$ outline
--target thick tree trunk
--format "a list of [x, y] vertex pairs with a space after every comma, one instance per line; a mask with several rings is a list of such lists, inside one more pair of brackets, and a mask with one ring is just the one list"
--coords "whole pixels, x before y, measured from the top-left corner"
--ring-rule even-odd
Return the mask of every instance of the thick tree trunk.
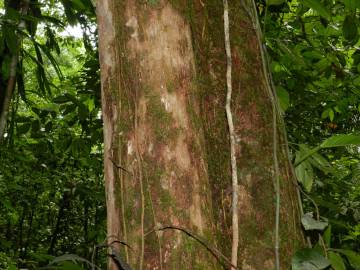
[[[160, 0], [136, 1], [103, 0], [98, 2], [97, 10], [99, 27], [105, 155], [105, 176], [108, 218], [108, 243], [135, 269], [217, 269], [230, 268], [229, 263], [221, 257], [220, 252], [230, 259], [231, 247], [231, 196], [232, 192], [231, 179], [229, 134], [225, 111], [226, 87], [226, 61], [223, 26], [223, 5], [221, 0], [170, 1]], [[258, 41], [250, 18], [239, 3], [229, 3], [230, 35], [232, 44], [233, 84], [232, 110], [237, 142], [236, 150], [239, 181], [239, 269], [275, 269], [276, 182], [274, 160], [274, 148], [280, 164], [280, 255], [281, 269], [287, 269], [290, 258], [295, 248], [302, 244], [295, 188], [290, 175], [283, 138], [279, 128], [273, 122], [272, 97], [266, 85]], [[200, 243], [201, 238], [212, 250], [215, 255], [210, 252]], [[132, 249], [121, 246], [116, 241], [125, 241]], [[116, 269], [113, 259], [110, 263], [110, 269]], [[199, 236], [194, 239], [184, 232]], [[173, 228], [159, 230], [165, 226]]]

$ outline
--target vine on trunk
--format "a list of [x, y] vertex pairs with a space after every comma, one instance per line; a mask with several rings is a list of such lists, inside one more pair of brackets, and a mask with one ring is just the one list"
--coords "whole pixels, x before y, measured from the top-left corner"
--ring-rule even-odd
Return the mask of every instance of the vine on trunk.
[[227, 63], [226, 81], [227, 83], [226, 108], [226, 114], [228, 123], [230, 138], [230, 148], [232, 179], [232, 250], [231, 257], [232, 269], [236, 269], [237, 265], [238, 255], [239, 235], [238, 218], [238, 179], [237, 174], [236, 153], [235, 149], [236, 145], [235, 134], [231, 108], [232, 84], [232, 75], [231, 77], [232, 69], [231, 48], [230, 44], [229, 23], [229, 13], [228, 0], [223, 0], [224, 10], [224, 26], [225, 44]]

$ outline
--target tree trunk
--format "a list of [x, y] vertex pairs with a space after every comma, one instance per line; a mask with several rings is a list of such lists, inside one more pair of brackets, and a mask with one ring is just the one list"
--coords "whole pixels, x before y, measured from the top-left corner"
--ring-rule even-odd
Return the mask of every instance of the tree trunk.
[[[108, 222], [108, 241], [112, 251], [120, 251], [120, 256], [136, 269], [230, 269], [230, 262], [221, 255], [231, 258], [232, 227], [231, 197], [232, 193], [229, 132], [225, 111], [226, 89], [226, 58], [224, 42], [223, 13], [223, 3], [219, 0], [200, 1], [172, 0], [123, 1], [103, 0], [98, 2], [97, 10], [99, 31], [105, 154], [104, 159]], [[296, 191], [289, 168], [283, 135], [277, 121], [273, 122], [274, 110], [273, 97], [266, 83], [258, 39], [250, 17], [238, 0], [229, 4], [233, 88], [232, 109], [236, 139], [237, 172], [239, 177], [238, 200], [239, 230], [238, 269], [275, 269], [277, 236], [276, 229], [276, 194], [280, 195], [280, 269], [288, 269], [293, 251], [303, 243], [300, 229]], [[279, 171], [280, 190], [277, 194], [276, 171]], [[109, 265], [110, 269], [116, 269], [114, 258]], [[118, 241], [123, 241], [131, 247], [121, 246]], [[279, 162], [279, 166], [274, 166], [274, 158]]]

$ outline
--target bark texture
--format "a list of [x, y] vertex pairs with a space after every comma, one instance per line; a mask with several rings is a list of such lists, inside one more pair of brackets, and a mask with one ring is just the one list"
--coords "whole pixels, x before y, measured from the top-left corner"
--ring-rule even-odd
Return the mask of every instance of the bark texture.
[[[97, 9], [99, 28], [105, 155], [104, 163], [108, 214], [108, 243], [118, 240], [124, 241], [131, 246], [131, 250], [117, 244], [111, 244], [134, 269], [218, 269], [231, 268], [223, 260], [217, 259], [198, 242], [179, 230], [156, 231], [163, 226], [180, 227], [198, 236], [230, 258], [231, 250], [231, 178], [229, 137], [225, 110], [226, 88], [226, 57], [224, 45], [223, 4], [221, 0], [198, 1], [174, 0], [123, 1], [103, 0], [98, 2]], [[238, 2], [229, 4], [230, 26], [230, 36], [232, 44], [233, 84], [232, 108], [237, 144], [236, 150], [239, 181], [239, 269], [275, 269], [274, 240], [275, 222], [275, 205], [273, 151], [273, 129], [271, 95], [266, 90], [258, 42], [250, 18]], [[289, 172], [282, 134], [277, 138], [281, 173], [280, 242], [281, 269], [287, 269], [293, 250], [302, 244], [295, 188]], [[112, 260], [109, 269], [117, 269]]]

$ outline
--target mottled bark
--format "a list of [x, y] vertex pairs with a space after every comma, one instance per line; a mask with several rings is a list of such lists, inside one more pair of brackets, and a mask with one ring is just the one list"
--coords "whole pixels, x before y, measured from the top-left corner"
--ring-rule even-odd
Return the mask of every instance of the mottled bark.
[[[221, 0], [197, 1], [167, 1], [163, 0], [141, 1], [130, 0], [122, 1], [103, 0], [98, 2], [97, 9], [99, 28], [105, 155], [105, 176], [108, 216], [108, 243], [118, 240], [124, 241], [132, 247], [132, 251], [118, 244], [112, 244], [134, 269], [222, 269], [220, 262], [195, 240], [178, 230], [155, 231], [164, 226], [176, 226], [196, 234], [230, 258], [231, 252], [231, 179], [229, 135], [225, 111], [226, 87], [226, 57], [224, 45], [223, 5]], [[240, 4], [231, 2], [229, 6], [230, 26], [230, 36], [232, 44], [233, 84], [232, 110], [237, 143], [236, 150], [239, 181], [239, 269], [274, 269], [275, 261], [275, 179], [274, 174], [272, 98], [266, 87], [257, 37], [249, 17]], [[294, 249], [302, 243], [299, 221], [295, 187], [291, 180], [280, 127], [277, 141], [281, 175], [280, 238], [281, 269], [286, 269]], [[117, 269], [111, 260], [109, 269]]]

